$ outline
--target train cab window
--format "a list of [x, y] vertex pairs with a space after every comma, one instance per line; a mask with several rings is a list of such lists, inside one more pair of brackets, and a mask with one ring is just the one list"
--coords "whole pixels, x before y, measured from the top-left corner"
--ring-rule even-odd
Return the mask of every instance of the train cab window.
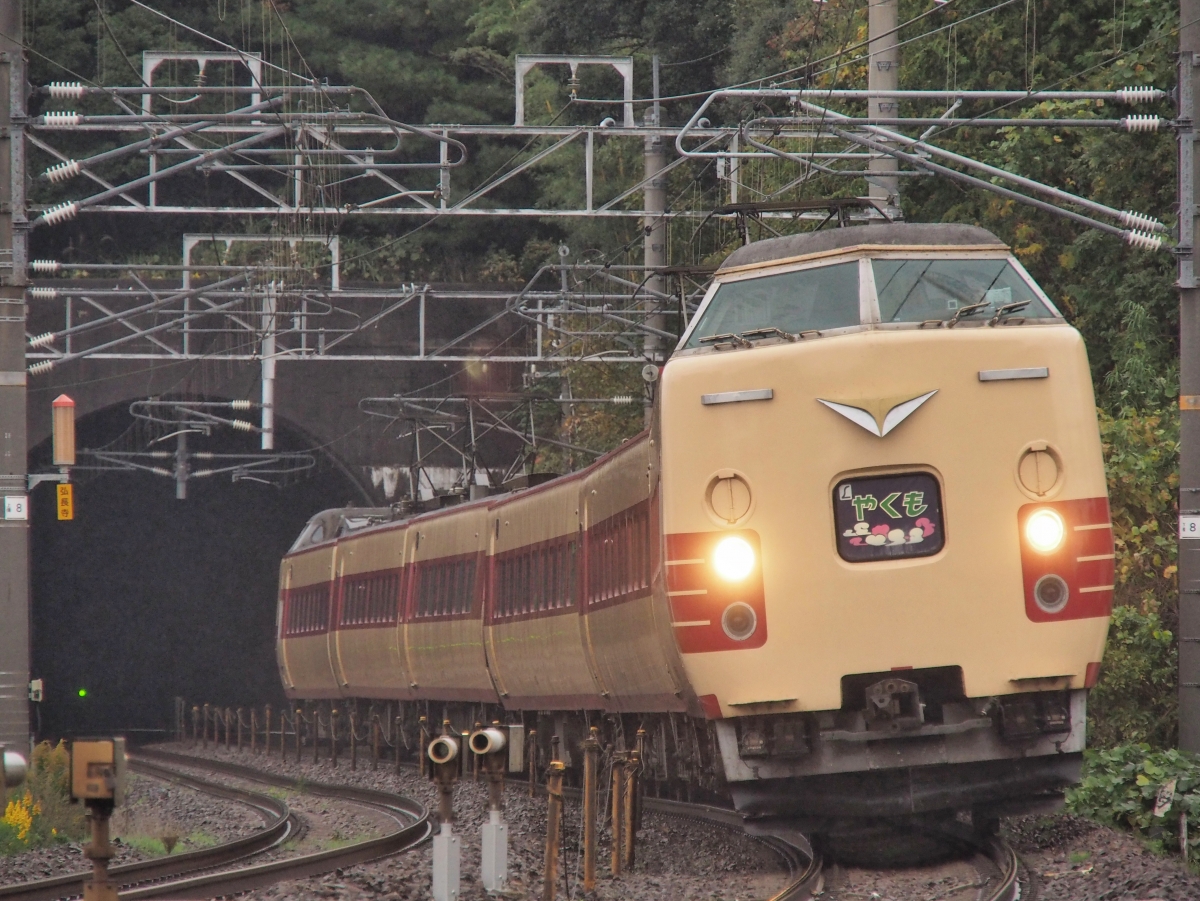
[[1043, 302], [1007, 259], [874, 259], [872, 263], [882, 323], [920, 322], [951, 319], [963, 309], [978, 304], [984, 305], [959, 317], [962, 322], [986, 322], [999, 313], [1003, 318], [1050, 318], [1056, 315]]
[[737, 335], [749, 338], [770, 337], [776, 330], [789, 333], [824, 330], [855, 326], [860, 323], [858, 262], [847, 262], [797, 271], [729, 282], [721, 285], [711, 299], [685, 344], [686, 348], [702, 347], [713, 343], [712, 339], [724, 335]]

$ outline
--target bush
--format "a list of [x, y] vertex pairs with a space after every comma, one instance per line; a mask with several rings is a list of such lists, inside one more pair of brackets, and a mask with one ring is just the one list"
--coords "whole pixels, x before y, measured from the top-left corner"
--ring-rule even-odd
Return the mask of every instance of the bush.
[[1176, 611], [1179, 420], [1177, 409], [1158, 411], [1123, 410], [1118, 418], [1099, 411], [1100, 432], [1104, 451], [1116, 551], [1116, 582], [1118, 602], [1162, 615], [1169, 626], [1175, 623]]
[[0, 855], [17, 853], [28, 849], [83, 838], [86, 832], [86, 824], [81, 806], [71, 804], [69, 794], [69, 752], [62, 741], [56, 747], [42, 741], [34, 750], [24, 794], [13, 796], [9, 801], [0, 822]]
[[1177, 685], [1177, 649], [1172, 633], [1164, 628], [1157, 613], [1141, 613], [1132, 607], [1118, 605], [1113, 612], [1100, 680], [1090, 694], [1088, 740], [1093, 747], [1109, 748], [1128, 743], [1138, 743], [1161, 749], [1171, 747], [1175, 742], [1178, 720]]
[[[1067, 807], [1073, 812], [1112, 826], [1127, 828], [1148, 839], [1155, 850], [1176, 852], [1179, 847], [1179, 813], [1185, 811], [1192, 823], [1200, 812], [1200, 756], [1175, 750], [1155, 751], [1144, 744], [1128, 744], [1102, 751], [1086, 751], [1083, 778], [1079, 786], [1067, 791]], [[1162, 816], [1154, 817], [1154, 809], [1159, 788], [1176, 779], [1173, 801]], [[1200, 830], [1189, 830], [1189, 857], [1193, 858], [1200, 847]]]

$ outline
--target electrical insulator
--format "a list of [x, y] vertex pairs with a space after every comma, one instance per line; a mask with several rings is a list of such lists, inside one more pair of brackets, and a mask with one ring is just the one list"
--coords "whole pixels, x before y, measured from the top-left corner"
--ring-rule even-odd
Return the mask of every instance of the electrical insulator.
[[30, 348], [39, 348], [44, 347], [52, 343], [55, 336], [55, 332], [47, 332], [30, 338], [29, 341]]
[[1159, 250], [1162, 246], [1162, 240], [1160, 237], [1134, 229], [1125, 232], [1124, 239], [1126, 243], [1139, 249], [1154, 251]]
[[1129, 132], [1157, 132], [1161, 123], [1160, 117], [1156, 115], [1133, 115], [1124, 118], [1121, 120], [1123, 128]]
[[1147, 102], [1152, 102], [1160, 99], [1165, 96], [1165, 92], [1155, 88], [1141, 86], [1143, 87], [1126, 87], [1117, 93], [1121, 102], [1132, 105]]
[[43, 124], [48, 127], [56, 128], [69, 127], [79, 125], [81, 117], [75, 112], [63, 112], [51, 111], [43, 114]]
[[621, 405], [632, 404], [634, 401], [633, 397], [629, 395], [619, 395], [612, 398], [612, 403]]
[[252, 406], [251, 400], [234, 400], [230, 402], [230, 408], [234, 410], [250, 410]]
[[28, 372], [29, 376], [35, 376], [52, 370], [56, 364], [56, 360], [41, 360], [29, 367]]
[[29, 298], [36, 301], [53, 300], [57, 298], [58, 294], [58, 289], [53, 287], [39, 287], [29, 287], [27, 291]]
[[251, 432], [257, 430], [257, 427], [249, 422], [242, 420], [232, 420], [231, 423], [232, 427], [236, 430]]
[[76, 461], [75, 438], [75, 402], [69, 396], [62, 394], [52, 402], [52, 430], [53, 462], [54, 466], [74, 466]]
[[34, 274], [39, 275], [50, 275], [59, 273], [61, 269], [61, 262], [53, 260], [32, 260], [29, 264], [30, 271]]
[[53, 183], [58, 183], [77, 176], [81, 170], [81, 166], [79, 162], [74, 160], [68, 160], [44, 170], [43, 176]]
[[50, 97], [54, 99], [82, 99], [84, 92], [84, 87], [81, 82], [51, 82], [48, 86], [48, 92]]
[[1150, 232], [1160, 232], [1165, 231], [1165, 227], [1155, 218], [1132, 211], [1123, 211], [1120, 216], [1121, 224], [1129, 228]]
[[47, 225], [53, 225], [73, 219], [78, 213], [78, 204], [74, 202], [68, 202], [50, 208], [44, 211], [40, 218], [43, 223]]

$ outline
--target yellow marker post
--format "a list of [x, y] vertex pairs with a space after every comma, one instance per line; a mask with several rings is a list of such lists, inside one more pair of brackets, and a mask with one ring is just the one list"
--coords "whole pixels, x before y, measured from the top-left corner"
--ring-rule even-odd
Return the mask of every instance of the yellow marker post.
[[57, 519], [61, 521], [69, 521], [74, 519], [73, 492], [73, 485], [69, 483], [57, 484]]

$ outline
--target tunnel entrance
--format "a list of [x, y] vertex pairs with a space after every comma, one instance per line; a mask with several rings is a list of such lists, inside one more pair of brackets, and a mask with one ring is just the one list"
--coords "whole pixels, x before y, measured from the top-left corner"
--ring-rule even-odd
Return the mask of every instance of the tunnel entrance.
[[[54, 488], [44, 484], [31, 493], [31, 570], [32, 678], [45, 680], [44, 700], [34, 706], [32, 730], [39, 740], [90, 733], [153, 738], [172, 722], [176, 695], [191, 702], [234, 706], [283, 702], [274, 649], [275, 603], [279, 561], [310, 516], [321, 509], [366, 501], [363, 491], [335, 461], [318, 451], [314, 467], [282, 485], [222, 476], [189, 480], [186, 500], [177, 500], [175, 480], [150, 473], [75, 470], [75, 520], [57, 521]], [[152, 437], [138, 430], [126, 404], [83, 417], [77, 425], [79, 448], [145, 446]], [[259, 436], [222, 429], [209, 436], [189, 435], [189, 449], [217, 453], [254, 452]], [[282, 451], [307, 450], [312, 443], [283, 423], [276, 427], [276, 447]], [[48, 441], [30, 453], [30, 471], [49, 470], [50, 450]], [[174, 450], [171, 438], [154, 446]]]

